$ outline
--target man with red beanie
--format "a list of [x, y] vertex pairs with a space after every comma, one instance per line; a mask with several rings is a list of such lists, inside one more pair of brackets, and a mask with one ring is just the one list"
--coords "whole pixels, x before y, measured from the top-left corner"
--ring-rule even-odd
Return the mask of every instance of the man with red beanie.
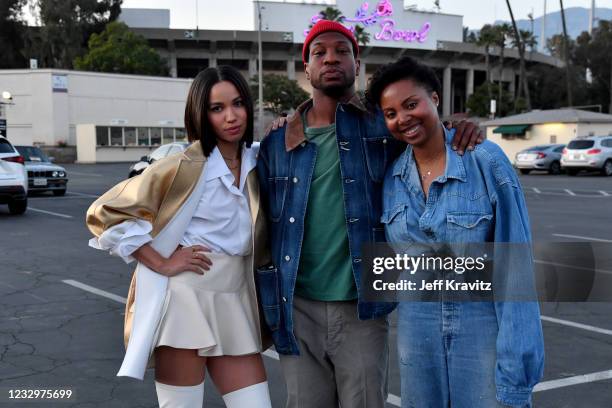
[[[267, 214], [273, 265], [257, 270], [256, 276], [263, 316], [272, 335], [287, 385], [289, 408], [384, 408], [387, 393], [388, 351], [388, 315], [395, 307], [394, 303], [366, 302], [361, 295], [361, 279], [362, 245], [372, 242], [384, 242], [384, 227], [380, 224], [382, 201], [382, 183], [386, 168], [403, 149], [388, 132], [381, 111], [367, 105], [355, 91], [355, 79], [359, 69], [359, 47], [351, 31], [338, 22], [320, 20], [312, 28], [304, 42], [303, 55], [306, 75], [313, 88], [313, 98], [303, 103], [285, 126], [273, 131], [261, 143], [258, 166], [262, 202]], [[461, 125], [453, 142], [460, 150], [480, 138], [478, 130], [470, 123]]]

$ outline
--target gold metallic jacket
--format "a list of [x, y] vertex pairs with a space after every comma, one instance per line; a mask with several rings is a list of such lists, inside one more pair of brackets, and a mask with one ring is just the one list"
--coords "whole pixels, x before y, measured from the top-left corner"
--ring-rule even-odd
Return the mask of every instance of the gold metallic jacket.
[[[153, 227], [151, 234], [153, 238], [170, 222], [193, 191], [201, 175], [206, 161], [199, 142], [195, 142], [181, 154], [169, 156], [152, 164], [139, 176], [121, 182], [97, 199], [88, 209], [86, 219], [87, 227], [97, 238], [108, 228], [127, 220], [141, 219], [150, 222]], [[264, 265], [270, 261], [267, 239], [265, 216], [260, 209], [259, 185], [255, 168], [247, 175], [247, 185], [253, 226], [253, 263], [254, 267]], [[127, 347], [133, 323], [133, 307], [135, 299], [136, 274], [133, 274], [130, 286], [126, 305], [124, 327], [124, 340]], [[264, 336], [264, 350], [270, 341]]]

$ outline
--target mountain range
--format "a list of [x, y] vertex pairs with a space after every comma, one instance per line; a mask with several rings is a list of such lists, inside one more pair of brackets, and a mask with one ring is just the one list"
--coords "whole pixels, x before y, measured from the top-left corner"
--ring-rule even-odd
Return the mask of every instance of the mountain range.
[[[584, 31], [588, 31], [589, 23], [589, 18], [590, 8], [572, 7], [565, 9], [566, 24], [569, 36], [575, 38]], [[562, 34], [563, 31], [561, 11], [546, 13], [546, 39], [550, 38], [556, 34]], [[612, 9], [608, 8], [595, 8], [595, 18], [594, 27], [598, 26], [598, 20], [612, 20]], [[540, 48], [541, 41], [540, 41], [542, 22], [543, 24], [543, 16], [533, 19], [533, 31], [538, 41], [538, 48]], [[532, 31], [532, 22], [527, 19], [517, 20], [518, 29]], [[497, 20], [494, 24], [500, 24], [505, 22], [512, 23], [508, 21]]]

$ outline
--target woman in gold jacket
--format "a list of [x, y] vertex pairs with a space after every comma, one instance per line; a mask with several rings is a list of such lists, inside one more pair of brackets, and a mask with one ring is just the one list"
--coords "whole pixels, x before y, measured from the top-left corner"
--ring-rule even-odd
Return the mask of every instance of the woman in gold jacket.
[[87, 213], [87, 226], [95, 236], [89, 246], [111, 252], [129, 262], [135, 259], [138, 263], [130, 287], [125, 317], [126, 354], [118, 375], [142, 379], [148, 363], [154, 363], [156, 391], [161, 408], [202, 407], [206, 368], [228, 407], [270, 408], [271, 404], [261, 354], [263, 346], [253, 272], [254, 267], [270, 262], [266, 246], [264, 214], [259, 211], [259, 192], [255, 167], [258, 145], [253, 143], [253, 104], [246, 81], [235, 68], [224, 66], [202, 71], [190, 86], [185, 113], [185, 125], [191, 145], [184, 153], [172, 155], [153, 164], [140, 175], [118, 184], [93, 203]]

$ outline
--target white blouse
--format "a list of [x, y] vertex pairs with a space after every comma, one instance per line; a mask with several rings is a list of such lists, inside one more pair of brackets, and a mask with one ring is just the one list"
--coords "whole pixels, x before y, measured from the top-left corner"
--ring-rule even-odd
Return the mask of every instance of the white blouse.
[[[217, 147], [211, 153], [204, 167], [205, 186], [197, 208], [180, 242], [182, 246], [202, 245], [208, 247], [211, 251], [231, 255], [248, 255], [251, 250], [251, 219], [246, 182], [247, 175], [256, 165], [256, 158], [259, 147], [258, 143], [254, 143], [252, 147], [242, 149], [240, 178], [239, 187], [234, 186], [235, 179]], [[151, 234], [152, 226], [150, 222], [143, 220], [133, 220], [123, 222], [108, 229], [98, 238], [92, 238], [89, 242], [89, 246], [102, 250], [108, 250], [111, 254], [119, 256], [127, 263], [133, 262], [132, 253], [152, 240]]]

